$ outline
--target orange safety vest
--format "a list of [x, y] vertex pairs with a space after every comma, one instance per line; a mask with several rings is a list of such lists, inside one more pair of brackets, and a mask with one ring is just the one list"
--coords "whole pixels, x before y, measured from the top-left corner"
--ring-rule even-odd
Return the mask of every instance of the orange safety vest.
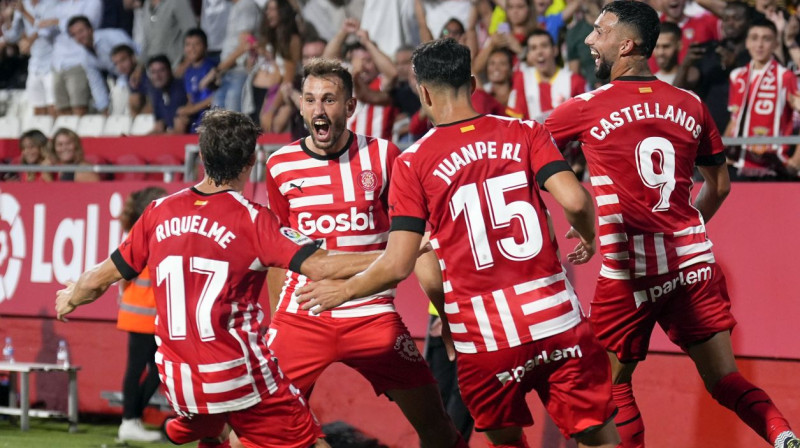
[[118, 329], [126, 331], [147, 334], [155, 334], [156, 303], [150, 278], [149, 271], [146, 267], [136, 278], [130, 281], [121, 296], [117, 325]]

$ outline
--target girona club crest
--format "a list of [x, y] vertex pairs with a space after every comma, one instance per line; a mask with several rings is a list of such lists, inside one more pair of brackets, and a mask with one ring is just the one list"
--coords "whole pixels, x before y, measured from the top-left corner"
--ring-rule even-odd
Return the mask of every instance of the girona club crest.
[[6, 193], [0, 193], [0, 302], [10, 299], [14, 294], [21, 276], [22, 262], [26, 255], [26, 244], [25, 233], [20, 215], [20, 205], [14, 196]]
[[364, 170], [359, 174], [358, 178], [359, 184], [364, 191], [370, 192], [375, 191], [378, 184], [378, 180], [377, 176], [373, 171], [369, 170]]

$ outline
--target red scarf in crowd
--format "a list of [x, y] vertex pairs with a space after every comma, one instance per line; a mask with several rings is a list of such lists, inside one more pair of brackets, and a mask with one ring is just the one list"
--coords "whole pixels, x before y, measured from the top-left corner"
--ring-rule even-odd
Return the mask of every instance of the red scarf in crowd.
[[[729, 108], [735, 124], [734, 135], [738, 137], [761, 136], [782, 136], [791, 135], [792, 127], [792, 110], [788, 101], [788, 96], [797, 92], [797, 82], [792, 72], [782, 66], [773, 57], [763, 69], [758, 71], [753, 70], [753, 62], [732, 71], [730, 78]], [[788, 157], [788, 145], [760, 145], [748, 145], [745, 150], [741, 151], [735, 165], [742, 175], [749, 176], [775, 175], [785, 163]]]

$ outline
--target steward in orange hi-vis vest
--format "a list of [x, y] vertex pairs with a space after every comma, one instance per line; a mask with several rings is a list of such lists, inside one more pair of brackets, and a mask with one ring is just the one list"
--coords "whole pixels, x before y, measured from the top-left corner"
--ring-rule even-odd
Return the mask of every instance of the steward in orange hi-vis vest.
[[137, 277], [129, 282], [122, 293], [120, 300], [117, 324], [118, 329], [131, 332], [147, 334], [155, 334], [156, 303], [149, 274], [149, 270], [146, 268]]

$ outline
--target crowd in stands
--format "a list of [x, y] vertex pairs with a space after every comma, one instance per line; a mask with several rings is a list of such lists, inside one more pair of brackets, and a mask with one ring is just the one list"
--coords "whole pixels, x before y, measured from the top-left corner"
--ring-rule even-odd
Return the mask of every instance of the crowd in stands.
[[[607, 80], [595, 79], [595, 61], [584, 41], [600, 11], [603, 0], [104, 0], [1, 0], [0, 7], [0, 89], [24, 89], [23, 108], [7, 108], [9, 114], [41, 116], [81, 116], [92, 113], [107, 117], [151, 117], [146, 134], [193, 134], [203, 112], [215, 106], [247, 113], [268, 133], [290, 133], [294, 139], [307, 135], [299, 115], [302, 66], [313, 57], [341, 58], [353, 73], [358, 107], [347, 124], [353, 131], [409, 144], [425, 134], [431, 125], [421, 109], [410, 59], [415, 45], [435, 38], [452, 37], [471, 49], [478, 86], [472, 100], [480, 112], [543, 121], [555, 107], [572, 97], [601, 86]], [[755, 0], [754, 4], [721, 0], [648, 0], [662, 16], [661, 36], [650, 62], [653, 73], [661, 80], [695, 92], [708, 106], [721, 135], [729, 137], [797, 135], [800, 119], [796, 72], [800, 66], [800, 12], [794, 4], [773, 0]], [[729, 161], [734, 179], [797, 180], [800, 154], [792, 145], [767, 144], [730, 148]], [[45, 145], [23, 124], [20, 128], [21, 163], [66, 163], [55, 142]], [[584, 164], [578, 147], [565, 154], [576, 171], [582, 173]], [[40, 147], [38, 158], [32, 154], [33, 141]], [[49, 179], [43, 176], [16, 176], [25, 179]], [[73, 153], [81, 153], [78, 137]]]

